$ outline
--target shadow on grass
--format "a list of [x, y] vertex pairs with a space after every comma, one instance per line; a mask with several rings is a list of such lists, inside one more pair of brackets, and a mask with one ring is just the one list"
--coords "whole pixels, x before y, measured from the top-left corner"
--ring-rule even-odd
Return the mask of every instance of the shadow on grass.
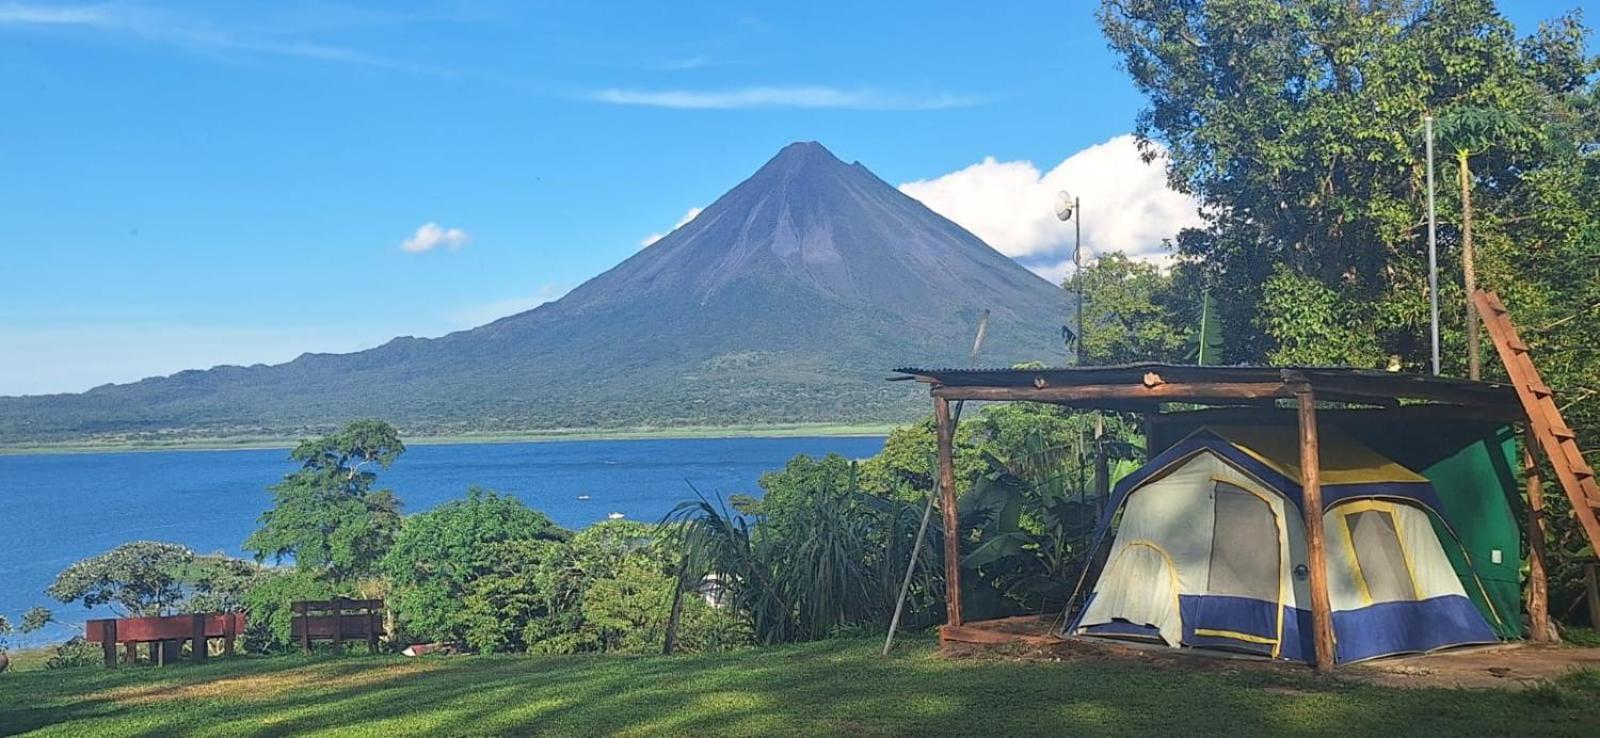
[[878, 659], [871, 641], [836, 641], [718, 655], [675, 657], [461, 657], [414, 660], [386, 657], [244, 659], [201, 666], [75, 672], [0, 679], [0, 732], [57, 735], [291, 735], [324, 731], [373, 736], [547, 734], [558, 735], [756, 734], [769, 735], [1020, 735], [1077, 733], [1108, 735], [1515, 733], [1581, 733], [1586, 722], [1600, 717], [1594, 695], [1570, 700], [1518, 693], [1382, 689], [1277, 672], [1179, 669], [1135, 663], [1057, 663], [941, 660], [928, 640], [916, 641], [893, 659]]

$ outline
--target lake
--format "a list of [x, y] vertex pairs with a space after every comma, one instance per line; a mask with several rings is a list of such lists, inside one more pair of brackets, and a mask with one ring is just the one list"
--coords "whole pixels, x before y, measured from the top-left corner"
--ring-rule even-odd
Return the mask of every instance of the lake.
[[[50, 600], [43, 592], [62, 567], [134, 539], [178, 542], [203, 553], [220, 551], [243, 556], [239, 547], [271, 500], [265, 488], [296, 468], [283, 449], [266, 450], [182, 451], [0, 456], [0, 612], [17, 624], [23, 611], [37, 604], [52, 608], [62, 624], [26, 637], [13, 635], [12, 645], [57, 641], [80, 632], [83, 620], [107, 615]], [[756, 481], [765, 472], [781, 468], [793, 455], [835, 453], [862, 459], [882, 450], [883, 437], [795, 437], [570, 441], [412, 446], [389, 471], [380, 472], [378, 487], [393, 489], [411, 514], [463, 496], [475, 484], [515, 496], [567, 528], [583, 527], [618, 512], [633, 520], [656, 523], [679, 502], [694, 497], [690, 484], [706, 495], [761, 494]]]

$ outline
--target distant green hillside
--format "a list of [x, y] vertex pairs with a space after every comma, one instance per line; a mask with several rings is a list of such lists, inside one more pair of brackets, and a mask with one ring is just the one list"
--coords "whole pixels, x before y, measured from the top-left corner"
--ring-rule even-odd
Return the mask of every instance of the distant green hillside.
[[400, 338], [372, 350], [343, 355], [309, 354], [280, 366], [220, 367], [66, 395], [0, 398], [0, 445], [99, 439], [296, 435], [329, 428], [359, 415], [386, 418], [412, 435], [617, 428], [815, 423], [881, 423], [908, 420], [927, 410], [926, 392], [910, 384], [884, 382], [893, 366], [963, 364], [980, 311], [992, 311], [985, 360], [993, 364], [1064, 358], [1059, 338], [1067, 304], [1060, 290], [855, 164], [848, 166], [815, 142], [791, 145], [677, 231], [554, 302], [474, 329], [434, 339]]

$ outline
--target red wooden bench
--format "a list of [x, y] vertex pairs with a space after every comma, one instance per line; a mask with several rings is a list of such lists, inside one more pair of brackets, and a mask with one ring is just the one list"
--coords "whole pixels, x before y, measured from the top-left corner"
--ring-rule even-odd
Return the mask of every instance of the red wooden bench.
[[124, 645], [127, 663], [135, 663], [138, 643], [151, 643], [152, 658], [159, 664], [164, 664], [174, 655], [163, 644], [190, 640], [192, 644], [192, 659], [203, 662], [208, 656], [208, 638], [223, 638], [223, 654], [230, 655], [234, 654], [235, 639], [244, 631], [246, 622], [244, 613], [211, 613], [168, 616], [88, 620], [85, 630], [85, 641], [101, 643], [106, 666], [114, 669], [117, 663], [117, 645]]
[[384, 634], [383, 615], [385, 605], [382, 599], [363, 600], [336, 598], [328, 601], [300, 601], [292, 603], [292, 634], [301, 644], [304, 652], [310, 653], [313, 640], [332, 640], [335, 652], [342, 651], [344, 640], [365, 640], [371, 653], [377, 653], [380, 636]]

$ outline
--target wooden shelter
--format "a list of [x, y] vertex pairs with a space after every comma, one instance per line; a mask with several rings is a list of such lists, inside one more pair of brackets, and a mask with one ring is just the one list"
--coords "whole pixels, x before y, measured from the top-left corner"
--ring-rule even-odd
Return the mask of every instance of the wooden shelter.
[[[1298, 434], [1302, 492], [1316, 668], [1325, 671], [1333, 667], [1335, 643], [1328, 589], [1323, 519], [1319, 425], [1332, 415], [1340, 422], [1416, 423], [1476, 420], [1524, 424], [1529, 422], [1516, 388], [1504, 384], [1346, 368], [1214, 367], [1148, 363], [1119, 366], [1030, 369], [899, 369], [903, 377], [928, 384], [933, 400], [938, 442], [939, 490], [944, 525], [948, 626], [962, 627], [961, 577], [951, 401], [1025, 401], [1140, 414], [1144, 418], [1148, 435], [1164, 422], [1201, 415], [1232, 423], [1289, 422]], [[1523, 464], [1531, 502], [1527, 523], [1532, 556], [1528, 604], [1534, 640], [1547, 639], [1541, 499], [1536, 468], [1528, 456]]]

